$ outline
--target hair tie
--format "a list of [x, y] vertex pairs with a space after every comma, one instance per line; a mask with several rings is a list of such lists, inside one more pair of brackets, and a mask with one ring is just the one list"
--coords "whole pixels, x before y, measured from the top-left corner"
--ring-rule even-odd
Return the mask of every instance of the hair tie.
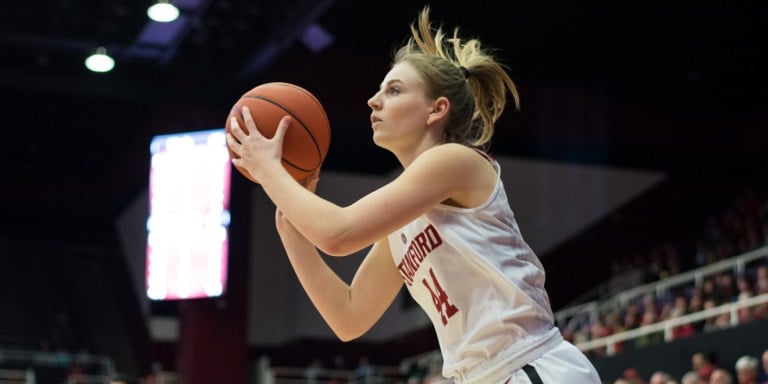
[[459, 68], [463, 74], [466, 80], [467, 79], [470, 77], [470, 73], [468, 69], [466, 67], [462, 66], [459, 67]]

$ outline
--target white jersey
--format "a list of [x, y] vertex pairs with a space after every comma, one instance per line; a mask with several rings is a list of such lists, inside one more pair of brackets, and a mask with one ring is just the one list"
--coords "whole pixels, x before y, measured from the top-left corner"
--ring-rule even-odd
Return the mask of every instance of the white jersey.
[[[484, 203], [475, 208], [459, 208], [441, 204], [388, 237], [393, 257], [411, 295], [426, 312], [434, 325], [444, 361], [443, 374], [460, 382], [483, 383], [502, 373], [514, 371], [531, 362], [562, 341], [559, 331], [555, 326], [548, 296], [544, 288], [545, 274], [540, 261], [523, 239], [508, 202], [501, 178], [497, 176], [495, 189]], [[500, 166], [493, 160], [493, 165], [500, 176]]]

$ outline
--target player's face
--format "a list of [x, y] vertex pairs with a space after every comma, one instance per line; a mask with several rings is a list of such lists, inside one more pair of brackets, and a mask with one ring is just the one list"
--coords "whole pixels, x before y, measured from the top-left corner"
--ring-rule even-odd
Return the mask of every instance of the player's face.
[[368, 100], [368, 105], [372, 109], [371, 122], [374, 133], [374, 142], [378, 145], [391, 150], [416, 143], [425, 134], [427, 119], [432, 109], [432, 101], [426, 97], [426, 86], [420, 75], [410, 63], [402, 62], [395, 65], [386, 75], [380, 87], [379, 91]]

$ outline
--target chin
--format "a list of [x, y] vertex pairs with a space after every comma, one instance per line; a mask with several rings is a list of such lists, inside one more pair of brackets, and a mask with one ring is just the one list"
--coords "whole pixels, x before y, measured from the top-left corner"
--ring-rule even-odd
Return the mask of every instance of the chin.
[[372, 139], [373, 143], [378, 147], [387, 150], [391, 152], [393, 151], [392, 143], [391, 140], [387, 140], [386, 136], [382, 136], [380, 133], [374, 132]]

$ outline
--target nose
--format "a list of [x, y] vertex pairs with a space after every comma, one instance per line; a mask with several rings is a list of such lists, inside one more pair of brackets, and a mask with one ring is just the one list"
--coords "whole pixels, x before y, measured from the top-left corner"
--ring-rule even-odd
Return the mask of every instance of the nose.
[[367, 104], [372, 110], [377, 110], [381, 108], [381, 102], [379, 99], [379, 94], [377, 93], [372, 96], [372, 97], [368, 99]]

